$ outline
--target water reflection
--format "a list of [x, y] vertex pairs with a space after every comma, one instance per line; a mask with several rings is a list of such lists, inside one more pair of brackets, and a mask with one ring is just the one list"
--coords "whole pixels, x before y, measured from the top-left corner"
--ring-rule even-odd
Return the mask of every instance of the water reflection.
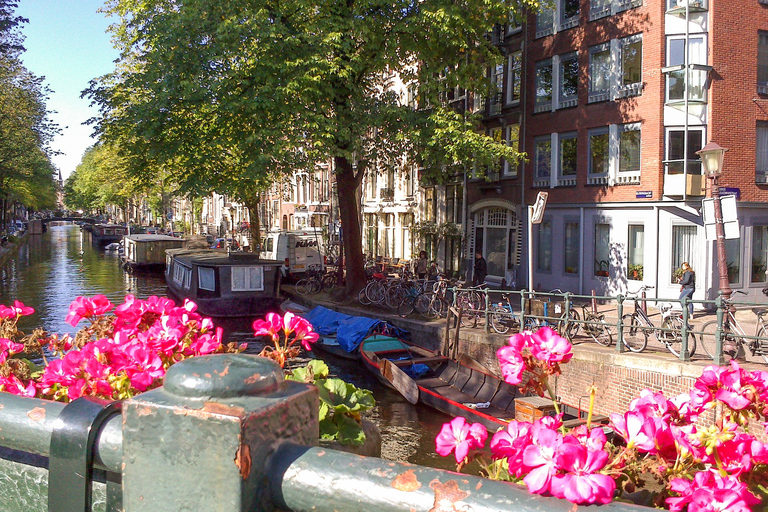
[[[28, 236], [28, 243], [20, 248], [18, 256], [0, 268], [0, 304], [10, 304], [17, 299], [35, 308], [35, 315], [21, 319], [20, 328], [28, 332], [38, 326], [52, 333], [73, 333], [75, 329], [64, 322], [70, 303], [78, 296], [106, 295], [113, 303], [120, 304], [129, 292], [142, 299], [152, 295], [167, 296], [167, 289], [162, 275], [125, 273], [120, 267], [116, 254], [106, 252], [91, 245], [89, 236], [74, 225], [50, 226], [48, 232], [41, 236]], [[381, 429], [383, 441], [382, 457], [386, 459], [448, 469], [456, 469], [452, 458], [442, 458], [434, 453], [434, 440], [442, 424], [451, 418], [428, 408], [410, 405], [397, 393], [384, 386], [358, 362], [344, 360], [325, 354], [309, 354], [304, 358], [300, 358], [293, 363], [302, 367], [311, 357], [324, 358], [333, 375], [373, 392], [377, 405], [368, 417]], [[258, 353], [263, 347], [255, 342], [248, 322], [242, 322], [234, 327], [224, 329], [235, 331], [230, 337], [231, 341], [249, 342], [248, 353]]]

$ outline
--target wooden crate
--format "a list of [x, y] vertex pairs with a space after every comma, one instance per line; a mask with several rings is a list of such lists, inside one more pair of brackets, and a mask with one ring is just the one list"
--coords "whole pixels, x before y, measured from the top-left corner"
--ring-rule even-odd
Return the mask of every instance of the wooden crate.
[[525, 304], [525, 314], [538, 317], [559, 318], [564, 313], [565, 307], [563, 302], [540, 300], [542, 299], [526, 299]]
[[520, 421], [532, 422], [544, 416], [550, 416], [555, 414], [554, 404], [551, 399], [535, 396], [529, 397], [520, 397], [515, 399], [515, 420]]

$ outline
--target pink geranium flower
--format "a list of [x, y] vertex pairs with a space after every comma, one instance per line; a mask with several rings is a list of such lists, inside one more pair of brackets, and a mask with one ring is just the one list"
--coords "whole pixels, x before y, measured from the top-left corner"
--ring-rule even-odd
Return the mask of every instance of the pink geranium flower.
[[538, 494], [544, 494], [550, 492], [552, 478], [557, 472], [559, 468], [556, 458], [558, 448], [562, 445], [562, 435], [554, 430], [543, 428], [539, 425], [534, 425], [533, 443], [525, 448], [523, 455], [523, 463], [532, 470], [524, 477], [524, 481], [530, 492]]
[[562, 362], [568, 362], [573, 356], [571, 343], [549, 327], [542, 327], [535, 332], [531, 337], [531, 344], [530, 349], [533, 356], [549, 365]]
[[265, 320], [257, 320], [253, 322], [254, 336], [267, 336], [271, 337], [273, 341], [278, 341], [280, 334], [279, 334], [283, 327], [283, 319], [276, 313], [268, 313], [265, 318]]
[[470, 450], [475, 449], [482, 449], [487, 438], [487, 430], [482, 424], [476, 423], [469, 425], [463, 417], [456, 417], [451, 422], [443, 424], [441, 431], [436, 438], [436, 452], [442, 456], [447, 456], [453, 451], [457, 463], [461, 463], [467, 456]]
[[506, 458], [508, 463], [508, 472], [519, 479], [528, 469], [523, 462], [523, 454], [525, 449], [531, 442], [532, 431], [533, 425], [528, 422], [522, 422], [514, 420], [509, 423], [506, 429], [500, 430], [492, 436], [490, 447], [493, 457], [499, 459]]
[[97, 295], [92, 298], [79, 296], [71, 303], [69, 311], [65, 321], [74, 327], [77, 325], [82, 318], [89, 318], [101, 315], [109, 311], [113, 306], [109, 301], [105, 295]]
[[652, 452], [656, 449], [654, 440], [657, 428], [653, 418], [647, 418], [641, 413], [628, 411], [623, 415], [614, 413], [610, 415], [611, 424], [616, 432], [624, 438], [629, 449], [636, 448], [642, 452]]
[[564, 443], [557, 449], [556, 462], [557, 466], [566, 473], [553, 475], [551, 486], [551, 493], [555, 496], [566, 499], [576, 504], [591, 504], [596, 503], [605, 504], [611, 501], [616, 488], [615, 481], [609, 476], [598, 473], [604, 467], [609, 458], [609, 454], [603, 450], [590, 450], [578, 443]]
[[761, 503], [759, 499], [749, 491], [746, 485], [733, 476], [721, 476], [714, 470], [697, 472], [693, 481], [681, 478], [674, 479], [670, 483], [670, 489], [681, 495], [677, 497], [670, 497], [666, 499], [670, 511], [677, 512], [682, 511], [687, 504], [689, 512], [751, 512], [751, 506]]
[[508, 383], [512, 385], [516, 385], [521, 383], [523, 378], [523, 374], [526, 368], [525, 362], [519, 351], [514, 347], [506, 345], [497, 350], [497, 355], [503, 379]]
[[715, 398], [724, 403], [734, 410], [741, 410], [747, 408], [752, 403], [755, 393], [755, 388], [749, 382], [748, 374], [741, 369], [736, 361], [731, 361], [731, 368], [727, 369], [720, 374], [720, 387], [715, 393]]

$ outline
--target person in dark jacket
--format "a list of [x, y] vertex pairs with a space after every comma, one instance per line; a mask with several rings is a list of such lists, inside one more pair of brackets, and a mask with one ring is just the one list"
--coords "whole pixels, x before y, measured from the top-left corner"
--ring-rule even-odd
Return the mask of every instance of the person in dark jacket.
[[483, 258], [482, 253], [478, 251], [475, 256], [475, 261], [473, 269], [473, 284], [477, 286], [485, 282], [485, 279], [487, 275], [487, 261]]
[[[695, 291], [695, 274], [688, 262], [684, 262], [681, 266], [683, 274], [679, 281], [681, 285], [681, 287], [679, 299], [687, 298], [690, 299]], [[688, 303], [689, 313], [689, 318], [693, 318], [693, 303]]]

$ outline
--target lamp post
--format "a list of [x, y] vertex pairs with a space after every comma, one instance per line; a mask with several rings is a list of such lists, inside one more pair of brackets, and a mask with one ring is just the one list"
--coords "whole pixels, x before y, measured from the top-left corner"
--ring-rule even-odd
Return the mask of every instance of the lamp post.
[[724, 154], [728, 149], [724, 148], [713, 142], [709, 142], [705, 147], [695, 153], [701, 157], [706, 175], [711, 182], [711, 193], [713, 200], [716, 235], [716, 245], [718, 265], [719, 281], [719, 291], [724, 299], [729, 299], [732, 293], [728, 279], [724, 229], [718, 182], [718, 178], [722, 173]]

